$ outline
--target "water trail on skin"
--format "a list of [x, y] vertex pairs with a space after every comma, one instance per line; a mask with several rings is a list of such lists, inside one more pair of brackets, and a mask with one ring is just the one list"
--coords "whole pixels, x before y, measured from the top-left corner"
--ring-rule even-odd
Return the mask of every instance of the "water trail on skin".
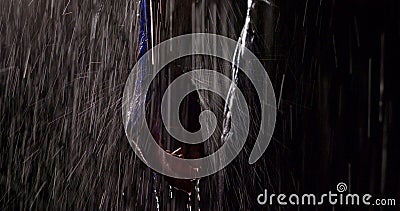
[[231, 131], [231, 119], [232, 115], [231, 110], [233, 104], [235, 92], [235, 88], [238, 84], [238, 76], [239, 66], [243, 52], [246, 47], [250, 47], [253, 41], [254, 37], [254, 32], [250, 24], [251, 22], [251, 18], [250, 13], [254, 5], [254, 0], [248, 0], [248, 5], [246, 15], [245, 22], [234, 53], [232, 67], [232, 83], [229, 89], [226, 100], [224, 108], [224, 119], [223, 121], [222, 142], [226, 141]]
[[[256, 15], [260, 13], [255, 10], [262, 4], [267, 4], [269, 9], [277, 7], [267, 0], [247, 0], [247, 9], [243, 27], [236, 45], [232, 60], [232, 64], [230, 69], [231, 73], [231, 84], [226, 99], [223, 112], [222, 134], [220, 138], [221, 143], [223, 144], [227, 141], [237, 141], [235, 140], [229, 140], [232, 134], [236, 132], [232, 130], [233, 126], [232, 118], [238, 118], [240, 123], [241, 114], [231, 112], [235, 105], [239, 112], [244, 109], [238, 108], [237, 100], [235, 96], [240, 91], [247, 97], [247, 106], [252, 109], [256, 108], [257, 101], [255, 93], [251, 93], [250, 82], [245, 80], [245, 77], [239, 73], [239, 66], [248, 61], [243, 58], [244, 51], [247, 49], [254, 52], [266, 46], [256, 46], [261, 44], [255, 27], [260, 23], [269, 20], [259, 19], [263, 15]], [[246, 204], [251, 204], [253, 199], [250, 196], [255, 194], [256, 185], [250, 185], [248, 181], [252, 177], [254, 184], [262, 171], [257, 170], [255, 166], [248, 166], [248, 157], [245, 157], [248, 150], [246, 146], [241, 150], [245, 153], [239, 155], [236, 159], [237, 163], [232, 165], [229, 169], [227, 168], [225, 176], [229, 176], [233, 174], [241, 175], [233, 179], [231, 177], [225, 184], [225, 191], [229, 191], [231, 186], [237, 186], [241, 187], [241, 191], [236, 196], [240, 202], [238, 210], [244, 210], [248, 209]], [[256, 111], [250, 114], [251, 120], [257, 125], [260, 117]], [[256, 135], [257, 131], [252, 131], [251, 127], [248, 136]], [[264, 12], [270, 12], [269, 10]], [[242, 66], [248, 66], [247, 64]], [[235, 90], [240, 88], [241, 90]]]

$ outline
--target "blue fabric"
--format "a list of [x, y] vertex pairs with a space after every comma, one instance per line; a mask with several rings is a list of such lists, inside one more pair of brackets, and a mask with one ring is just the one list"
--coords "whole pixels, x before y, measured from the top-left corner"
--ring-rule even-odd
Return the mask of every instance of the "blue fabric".
[[145, 54], [149, 49], [148, 48], [150, 40], [150, 22], [148, 16], [147, 5], [147, 1], [145, 0], [141, 0], [140, 3], [140, 20], [139, 39], [139, 58]]

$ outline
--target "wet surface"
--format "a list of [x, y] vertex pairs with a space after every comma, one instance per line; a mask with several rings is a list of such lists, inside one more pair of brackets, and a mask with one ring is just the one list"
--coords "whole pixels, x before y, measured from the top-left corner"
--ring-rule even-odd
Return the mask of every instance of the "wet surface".
[[[334, 190], [337, 182], [347, 182], [352, 192], [369, 193], [379, 196], [400, 199], [400, 173], [398, 167], [400, 156], [399, 88], [396, 77], [399, 67], [398, 50], [400, 46], [399, 1], [324, 0], [272, 1], [274, 6], [259, 2], [255, 6], [251, 25], [254, 36], [249, 45], [265, 67], [272, 80], [278, 103], [278, 115], [274, 136], [264, 156], [255, 165], [248, 165], [248, 158], [258, 131], [258, 104], [252, 88], [242, 73], [238, 73], [238, 85], [248, 94], [246, 98], [253, 108], [251, 134], [243, 151], [228, 167], [214, 175], [194, 181], [184, 181], [167, 178], [152, 171], [136, 157], [125, 135], [121, 118], [121, 101], [124, 84], [139, 55], [139, 34], [138, 1], [101, 1], [53, 0], [5, 1], [0, 2], [0, 207], [5, 210], [24, 209], [69, 209], [178, 210], [254, 210], [260, 208], [272, 210], [297, 210], [297, 207], [258, 206], [256, 197], [266, 189], [276, 193], [318, 193]], [[218, 33], [237, 40], [245, 23], [247, 1], [163, 1], [151, 1], [152, 27], [150, 46], [177, 35], [195, 32]], [[172, 140], [162, 127], [156, 105], [162, 92], [172, 80], [187, 70], [185, 65], [214, 68], [231, 77], [233, 72], [229, 63], [200, 56], [193, 58], [183, 58], [168, 66], [154, 82], [153, 98], [148, 107], [148, 120], [154, 136], [162, 147], [177, 156], [196, 158], [211, 153], [220, 146], [225, 102], [217, 96], [206, 92], [194, 93], [183, 102], [181, 120], [186, 129], [195, 131], [198, 127], [197, 113], [206, 107], [216, 112], [220, 127], [208, 142], [195, 146], [189, 146]], [[320, 206], [318, 210], [333, 209]]]

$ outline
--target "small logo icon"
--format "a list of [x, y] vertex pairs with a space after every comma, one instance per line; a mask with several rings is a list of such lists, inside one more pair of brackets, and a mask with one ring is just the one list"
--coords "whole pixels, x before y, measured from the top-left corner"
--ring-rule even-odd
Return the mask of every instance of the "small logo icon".
[[347, 187], [346, 183], [341, 182], [337, 184], [337, 191], [341, 193], [347, 191]]

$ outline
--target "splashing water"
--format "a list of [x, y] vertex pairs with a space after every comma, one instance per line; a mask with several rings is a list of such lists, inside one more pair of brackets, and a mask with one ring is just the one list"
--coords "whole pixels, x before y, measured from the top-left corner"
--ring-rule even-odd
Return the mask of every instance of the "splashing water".
[[[200, 193], [201, 199], [198, 204], [204, 210], [260, 210], [254, 197], [265, 188], [277, 192], [323, 192], [335, 180], [348, 178], [352, 193], [376, 190], [383, 194], [398, 193], [399, 117], [398, 82], [395, 74], [398, 69], [399, 25], [397, 0], [377, 1], [307, 1], [270, 1], [279, 4], [281, 13], [270, 15], [280, 23], [270, 28], [268, 10], [251, 9], [248, 16], [248, 1], [238, 0], [146, 0], [150, 35], [145, 37], [155, 45], [169, 38], [184, 34], [198, 32], [217, 33], [241, 41], [236, 51], [236, 62], [246, 62], [239, 58], [243, 44], [252, 50], [263, 61], [279, 60], [271, 67], [274, 86], [279, 92], [279, 120], [274, 140], [268, 155], [250, 168], [241, 156], [221, 172], [190, 184], [190, 193], [177, 189], [184, 181], [172, 181], [152, 171], [140, 161], [130, 147], [123, 130], [120, 113], [122, 88], [132, 67], [139, 56], [140, 20], [137, 14], [141, 5], [137, 0], [108, 1], [90, 0], [70, 0], [10, 1], [2, 0], [0, 4], [0, 138], [0, 210], [50, 209], [59, 210], [119, 210], [195, 210], [194, 189]], [[166, 138], [159, 124], [156, 105], [163, 88], [185, 69], [183, 60], [168, 67], [156, 83], [159, 87], [150, 91], [149, 118], [154, 133], [163, 148], [172, 152], [181, 146]], [[218, 125], [216, 137], [204, 144], [205, 155], [221, 145], [222, 128], [229, 135], [229, 104], [199, 91], [200, 104], [203, 109], [210, 107], [218, 110]], [[241, 83], [245, 81], [232, 65], [210, 59], [203, 59], [204, 67], [217, 69]], [[273, 54], [263, 50], [259, 56], [257, 46], [268, 30], [275, 36]], [[193, 115], [184, 115], [183, 124], [197, 122]], [[263, 207], [269, 210], [286, 209], [283, 207]], [[188, 102], [181, 108], [188, 114]], [[251, 24], [259, 21], [268, 24]]]

